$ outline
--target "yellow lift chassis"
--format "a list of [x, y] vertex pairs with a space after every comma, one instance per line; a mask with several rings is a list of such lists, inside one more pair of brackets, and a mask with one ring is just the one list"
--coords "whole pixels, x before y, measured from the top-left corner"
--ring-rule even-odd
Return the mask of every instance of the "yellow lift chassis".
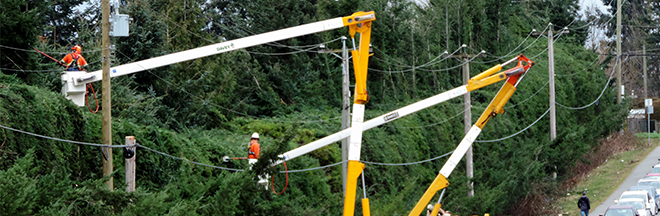
[[[360, 33], [359, 49], [350, 51], [352, 52], [356, 83], [354, 93], [355, 91], [351, 128], [352, 126], [348, 149], [348, 165], [344, 203], [343, 215], [350, 216], [354, 215], [354, 204], [356, 196], [357, 179], [364, 169], [364, 164], [360, 162], [361, 141], [362, 137], [364, 114], [365, 105], [369, 99], [366, 85], [369, 55], [369, 48], [371, 33], [371, 21], [375, 20], [375, 15], [371, 12], [356, 12], [353, 16], [362, 18], [360, 24], [349, 26], [349, 31], [355, 47], [354, 37], [356, 33]], [[369, 215], [368, 199], [365, 197], [362, 201], [363, 211], [364, 215]], [[349, 16], [345, 21], [345, 25], [352, 20]]]
[[[515, 58], [519, 61], [517, 66], [501, 73], [494, 74], [503, 67], [499, 65], [485, 71], [468, 81], [468, 90], [477, 89], [501, 80], [505, 77], [507, 80], [475, 124], [471, 128], [442, 168], [435, 179], [426, 191], [409, 215], [412, 216], [419, 216], [437, 191], [445, 188], [449, 186], [447, 179], [455, 167], [465, 154], [490, 118], [504, 113], [504, 106], [515, 91], [517, 86], [522, 78], [533, 64], [529, 59], [522, 55]], [[439, 209], [440, 205], [436, 204], [433, 211], [435, 213]], [[510, 61], [504, 64], [512, 62]]]

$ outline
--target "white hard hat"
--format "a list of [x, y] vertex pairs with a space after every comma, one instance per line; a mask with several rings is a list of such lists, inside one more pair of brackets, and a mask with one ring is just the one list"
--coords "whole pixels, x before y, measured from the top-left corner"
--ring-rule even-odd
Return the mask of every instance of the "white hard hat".
[[254, 139], [259, 139], [259, 134], [255, 132], [255, 133], [252, 134], [251, 138]]
[[434, 206], [435, 205], [429, 204], [427, 207], [428, 210], [431, 211], [433, 210]]

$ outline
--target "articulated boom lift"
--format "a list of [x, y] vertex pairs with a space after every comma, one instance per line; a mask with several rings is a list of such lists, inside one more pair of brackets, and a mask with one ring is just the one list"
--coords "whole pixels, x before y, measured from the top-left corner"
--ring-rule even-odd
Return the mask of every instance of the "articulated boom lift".
[[[531, 66], [534, 63], [522, 55], [518, 56], [518, 65], [515, 67], [499, 74], [494, 76], [506, 76], [507, 80], [497, 94], [477, 121], [471, 128], [454, 151], [448, 160], [441, 169], [436, 178], [413, 209], [409, 215], [412, 216], [418, 216], [424, 209], [426, 205], [432, 198], [438, 190], [443, 189], [449, 186], [447, 179], [451, 173], [470, 147], [482, 130], [485, 125], [491, 117], [494, 117], [498, 114], [504, 114], [504, 106], [515, 91], [517, 86]], [[468, 88], [473, 84], [479, 83], [478, 78], [490, 76], [489, 70], [472, 78], [468, 83]], [[440, 208], [440, 202], [435, 204], [432, 214], [436, 216]], [[528, 63], [523, 66], [523, 62]]]
[[[350, 136], [349, 157], [349, 168], [347, 174], [346, 194], [344, 201], [344, 215], [354, 215], [355, 192], [358, 178], [364, 168], [364, 164], [359, 162], [361, 132], [358, 136], [353, 135], [358, 131], [365, 131], [435, 105], [463, 95], [467, 93], [501, 81], [507, 80], [479, 120], [459, 145], [443, 168], [441, 173], [432, 186], [434, 190], [429, 189], [410, 215], [418, 215], [423, 209], [423, 203], [427, 203], [439, 189], [445, 188], [448, 184], [446, 179], [476, 138], [487, 121], [498, 114], [504, 113], [503, 107], [515, 91], [520, 80], [534, 63], [522, 54], [502, 64], [499, 64], [471, 78], [467, 84], [436, 95], [401, 108], [362, 123], [364, 107], [356, 100], [354, 105], [353, 122], [351, 127], [330, 135], [318, 140], [279, 155], [281, 159], [273, 164], [276, 165], [292, 159], [328, 145]], [[362, 199], [364, 215], [369, 215], [368, 199]], [[506, 71], [500, 72], [503, 67], [516, 61], [518, 65]]]
[[[372, 10], [368, 12], [357, 12], [349, 16], [330, 19], [274, 31], [210, 45], [157, 57], [118, 66], [110, 68], [111, 73], [111, 77], [121, 76], [182, 62], [217, 54], [250, 47], [286, 39], [322, 32], [349, 26], [352, 38], [357, 31], [363, 35], [361, 41], [369, 45], [369, 40], [371, 21], [375, 20], [375, 14]], [[102, 70], [89, 73], [81, 71], [66, 71], [62, 72], [61, 79], [63, 85], [62, 90], [62, 94], [79, 106], [84, 106], [85, 102], [84, 98], [86, 91], [86, 84], [102, 80]], [[351, 52], [354, 56], [354, 63], [357, 75], [358, 68], [364, 68], [364, 72], [361, 72], [361, 77], [356, 84], [356, 89], [360, 86], [364, 88], [363, 94], [359, 97], [369, 98], [366, 95], [366, 76], [367, 60], [355, 62], [358, 59], [368, 59], [368, 45], [365, 51], [362, 45], [359, 50]], [[365, 82], [362, 84], [358, 83], [361, 81]], [[361, 101], [366, 101], [366, 99], [361, 99]]]

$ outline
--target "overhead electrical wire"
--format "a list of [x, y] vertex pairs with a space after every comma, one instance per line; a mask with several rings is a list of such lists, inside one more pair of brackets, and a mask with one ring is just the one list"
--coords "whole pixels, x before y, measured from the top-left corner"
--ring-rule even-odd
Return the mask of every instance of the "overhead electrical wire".
[[[418, 69], [420, 70], [429, 72], [433, 72], [446, 71], [454, 69], [462, 66], [469, 63], [479, 56], [477, 55], [475, 55], [475, 56], [466, 61], [458, 65], [448, 68], [435, 70], [423, 69]], [[413, 71], [414, 69], [403, 70], [389, 71], [380, 70], [378, 69], [368, 68], [369, 71], [372, 71], [384, 73], [391, 73], [389, 74], [396, 73], [403, 73]]]
[[166, 153], [155, 150], [142, 145], [136, 144], [139, 147], [150, 151], [161, 155], [169, 157], [175, 159], [180, 160], [194, 164], [202, 166], [210, 167], [211, 168], [220, 169], [224, 170], [241, 172], [245, 170], [241, 169], [236, 169], [232, 168], [222, 167], [211, 165], [206, 164], [197, 162], [182, 158], [170, 155]]
[[518, 135], [525, 131], [542, 119], [550, 110], [550, 108], [548, 108], [543, 115], [542, 115], [535, 121], [534, 122], [523, 129], [513, 134], [502, 138], [490, 140], [477, 140], [473, 142], [480, 143], [485, 143], [502, 141], [508, 139], [509, 139]]
[[[61, 72], [67, 69], [58, 69], [40, 70], [27, 70], [23, 69], [5, 68], [0, 68], [0, 70], [12, 71], [17, 72], [36, 73], [42, 73]], [[93, 64], [95, 64], [102, 61], [103, 60], [99, 60], [97, 61], [88, 63], [88, 65]]]
[[[66, 143], [77, 144], [100, 147], [113, 148], [139, 147], [155, 153], [175, 159], [180, 160], [194, 164], [207, 167], [231, 171], [236, 171], [240, 172], [246, 170], [216, 166], [193, 161], [183, 158], [174, 156], [145, 146], [138, 143], [131, 145], [108, 145], [75, 141], [62, 139], [33, 133], [1, 125], [0, 124], [0, 128], [1, 128], [33, 136], [52, 140]], [[432, 161], [440, 158], [445, 157], [453, 152], [452, 151], [445, 154], [432, 158], [420, 161], [415, 162], [403, 163], [385, 163], [365, 161], [360, 161], [367, 164], [377, 165], [392, 166], [404, 166], [418, 164]], [[338, 165], [349, 161], [348, 160], [328, 165], [305, 169], [297, 170], [292, 170], [282, 171], [279, 173], [283, 173], [287, 172], [292, 173], [309, 171], [327, 168]]]
[[136, 145], [109, 145], [93, 143], [84, 142], [68, 140], [52, 137], [38, 134], [21, 130], [2, 125], [0, 125], [0, 129], [1, 128], [33, 136], [41, 138], [48, 139], [56, 141], [64, 142], [68, 143], [84, 145], [101, 147], [114, 148], [119, 148], [132, 147]]
[[412, 127], [408, 127], [389, 125], [385, 125], [392, 128], [404, 128], [409, 129], [420, 128], [424, 128], [438, 125], [446, 122], [459, 116], [465, 112], [471, 108], [469, 108], [463, 110], [457, 114], [449, 118], [443, 120], [439, 122], [427, 125]]
[[[269, 121], [285, 123], [307, 123], [324, 122], [338, 119], [343, 118], [340, 116], [336, 117], [325, 120], [321, 120], [299, 121], [287, 121], [270, 119], [266, 119], [240, 112], [234, 110], [214, 103], [206, 99], [199, 96], [193, 94], [163, 78], [152, 72], [151, 73], [151, 69], [147, 69], [140, 65], [141, 64], [135, 63], [140, 67], [149, 73], [153, 75], [167, 84], [174, 87], [184, 93], [192, 97], [202, 101], [205, 103], [210, 104], [217, 107], [225, 110], [239, 115], [261, 120], [265, 121]], [[120, 54], [130, 59], [131, 58], [121, 52], [117, 51]]]
[[[555, 102], [555, 104], [561, 107], [568, 109], [574, 110], [578, 110], [586, 108], [598, 102], [603, 95], [607, 88], [612, 78], [614, 73], [616, 72], [612, 71], [603, 89], [598, 97], [592, 102], [584, 106], [578, 107], [571, 107], [558, 103], [560, 102]], [[613, 68], [616, 67], [620, 60], [617, 58], [613, 67]]]
[[[252, 54], [277, 56], [280, 55], [289, 55], [304, 52], [310, 52], [310, 50], [316, 49], [322, 45], [334, 42], [341, 39], [339, 36], [338, 38], [328, 41], [316, 44], [299, 46], [290, 46], [281, 44], [277, 42], [265, 43], [268, 45], [280, 47], [284, 47], [297, 50], [297, 51], [281, 53], [267, 53], [251, 51], [245, 49], [243, 50], [247, 52]], [[219, 43], [221, 42], [216, 42], [203, 37], [195, 33], [190, 31], [182, 26], [177, 24], [168, 18], [166, 17], [165, 19], [180, 28], [187, 32], [192, 34], [197, 37], [212, 43]], [[199, 15], [207, 19], [207, 21], [211, 22], [216, 25], [222, 27], [218, 24], [216, 22], [212, 22], [212, 20], [206, 16], [202, 14], [196, 13]], [[237, 32], [231, 31], [235, 33]]]
[[[26, 52], [39, 53], [38, 51], [25, 49], [13, 47], [10, 46], [0, 45], [0, 48], [4, 48], [9, 49]], [[61, 55], [68, 54], [71, 52], [49, 52], [43, 51], [43, 53], [54, 54], [59, 54]], [[89, 53], [102, 51], [104, 49], [94, 49], [96, 50], [91, 50], [83, 51], [80, 53]]]
[[503, 107], [507, 109], [515, 107], [524, 103], [536, 95], [544, 89], [549, 83], [549, 81], [548, 81], [532, 95], [524, 100], [514, 105], [512, 105], [505, 107]]
[[570, 74], [556, 74], [555, 72], [555, 76], [560, 77], [564, 77], [573, 76], [581, 73], [585, 71], [590, 68], [593, 64], [599, 60], [599, 59], [598, 55], [588, 66], [581, 70], [577, 72]]
[[[513, 52], [521, 46], [534, 31], [533, 31], [529, 33], [529, 34], [515, 49], [506, 54], [502, 56], [496, 56], [493, 54], [487, 54], [493, 57], [495, 57], [495, 59], [487, 61], [476, 61], [473, 63], [478, 63], [482, 64], [486, 63], [491, 63], [497, 61], [499, 61], [505, 58], [513, 56]], [[544, 29], [534, 41], [530, 44], [521, 50], [516, 53], [521, 53], [529, 48], [533, 45], [539, 40], [549, 27], [549, 25], [547, 25]]]
[[[434, 65], [439, 63], [449, 58], [453, 55], [460, 51], [465, 46], [461, 46], [453, 52], [452, 53], [447, 55], [443, 58], [439, 60], [437, 60], [437, 59], [448, 53], [446, 51], [436, 57], [428, 62], [418, 66], [412, 66], [396, 64], [382, 60], [378, 58], [375, 58], [378, 60], [391, 65], [410, 68], [405, 70], [398, 71], [398, 73], [406, 72], [416, 70], [414, 69], [422, 70], [421, 68]], [[380, 71], [377, 69], [369, 68], [369, 70]], [[383, 54], [389, 58], [393, 58], [389, 56], [383, 53]], [[383, 51], [378, 50], [381, 52]]]

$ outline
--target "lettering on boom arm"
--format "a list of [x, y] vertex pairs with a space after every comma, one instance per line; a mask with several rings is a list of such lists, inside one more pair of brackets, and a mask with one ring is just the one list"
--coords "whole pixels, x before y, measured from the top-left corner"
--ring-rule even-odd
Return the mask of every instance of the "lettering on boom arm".
[[385, 116], [384, 117], [385, 122], [387, 122], [395, 119], [399, 117], [399, 116], [398, 112], [394, 112], [394, 113], [389, 114]]
[[234, 48], [234, 44], [232, 43], [229, 45], [228, 45], [217, 47], [217, 51], [220, 51], [232, 48]]

